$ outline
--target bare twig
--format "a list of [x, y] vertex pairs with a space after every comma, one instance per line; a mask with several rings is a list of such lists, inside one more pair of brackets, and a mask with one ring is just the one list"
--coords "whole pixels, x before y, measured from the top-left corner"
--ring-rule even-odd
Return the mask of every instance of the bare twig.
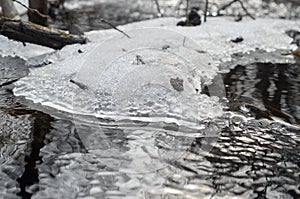
[[217, 11], [217, 15], [220, 15], [220, 13], [223, 9], [224, 10], [229, 7], [234, 3], [238, 1], [239, 0], [232, 0], [232, 1], [218, 9]]
[[223, 9], [224, 10], [229, 7], [236, 2], [239, 2], [242, 8], [246, 14], [247, 15], [252, 19], [255, 20], [255, 17], [248, 12], [242, 1], [243, 0], [233, 0], [227, 4], [223, 6], [219, 9], [218, 8], [217, 15], [220, 15], [220, 13]]
[[255, 20], [255, 17], [250, 14], [245, 7], [242, 1], [240, 0], [237, 1], [240, 3], [240, 4], [242, 8], [245, 12], [251, 19]]
[[36, 13], [40, 16], [44, 18], [50, 18], [48, 19], [52, 18], [48, 15], [43, 14], [36, 9], [30, 8], [21, 2], [17, 0], [11, 0], [19, 4], [24, 7], [29, 11], [33, 13]]
[[163, 15], [161, 11], [160, 6], [158, 0], [154, 0], [154, 1], [156, 5], [159, 17], [162, 17]]
[[112, 28], [120, 32], [128, 38], [131, 38], [128, 34], [123, 31], [119, 29], [115, 26], [109, 22], [105, 20], [102, 18], [100, 20], [101, 22], [106, 24], [110, 26]]
[[205, 5], [205, 9], [204, 13], [205, 11], [204, 16], [204, 22], [206, 22], [208, 9], [208, 0], [206, 0]]

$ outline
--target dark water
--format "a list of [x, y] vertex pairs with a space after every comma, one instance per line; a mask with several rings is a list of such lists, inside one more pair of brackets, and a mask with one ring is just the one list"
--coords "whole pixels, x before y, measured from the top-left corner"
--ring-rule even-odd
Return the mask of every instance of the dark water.
[[185, 140], [179, 135], [169, 134], [163, 131], [158, 132], [153, 129], [145, 130], [142, 126], [134, 130], [118, 127], [101, 127], [83, 123], [74, 123], [73, 120], [40, 107], [38, 111], [23, 99], [14, 97], [11, 92], [10, 80], [14, 80], [15, 71], [24, 71], [24, 62], [18, 58], [1, 58], [2, 72], [7, 66], [14, 65], [16, 70], [4, 73], [2, 80], [0, 103], [1, 114], [1, 136], [0, 197], [7, 198], [81, 198], [90, 196], [92, 198], [122, 198], [126, 197], [143, 198], [161, 198], [165, 197], [190, 198], [300, 198], [300, 156], [299, 109], [300, 105], [299, 92], [300, 87], [299, 66], [287, 64], [265, 64], [257, 63], [244, 66], [237, 66], [224, 76], [229, 103], [225, 116], [217, 125], [222, 131], [217, 139], [211, 138], [195, 137]]
[[[262, 119], [267, 118], [271, 120], [275, 118], [291, 124], [299, 125], [300, 85], [300, 80], [299, 65], [279, 64], [268, 64], [257, 63], [244, 66], [238, 66], [225, 75], [224, 82], [227, 86], [227, 94], [230, 101], [229, 106], [231, 111], [239, 112], [248, 117], [251, 116], [259, 120], [250, 121], [246, 125], [241, 122], [239, 118], [232, 120], [233, 126], [226, 130], [225, 137], [229, 139], [221, 144], [223, 151], [219, 152], [221, 156], [230, 157], [238, 156], [239, 161], [231, 161], [225, 160], [229, 165], [225, 163], [220, 167], [234, 171], [218, 176], [228, 180], [231, 178], [235, 179], [237, 183], [232, 191], [252, 189], [251, 198], [273, 198], [277, 197], [284, 198], [299, 198], [299, 172], [300, 160], [299, 151], [300, 131], [274, 122], [266, 126]], [[247, 179], [248, 182], [240, 182], [236, 179]], [[239, 108], [244, 107], [246, 111]]]
[[[240, 105], [244, 105], [250, 109], [254, 113], [257, 109], [256, 118], [264, 118], [277, 117], [286, 122], [293, 124], [300, 124], [300, 114], [299, 110], [300, 102], [300, 69], [298, 65], [280, 64], [272, 64], [256, 63], [246, 66], [238, 66], [231, 70], [230, 73], [225, 76], [224, 83], [229, 86], [227, 88], [228, 97], [231, 101], [230, 105], [235, 106], [235, 104]], [[238, 103], [242, 100], [242, 104]], [[262, 109], [258, 108], [262, 106]]]

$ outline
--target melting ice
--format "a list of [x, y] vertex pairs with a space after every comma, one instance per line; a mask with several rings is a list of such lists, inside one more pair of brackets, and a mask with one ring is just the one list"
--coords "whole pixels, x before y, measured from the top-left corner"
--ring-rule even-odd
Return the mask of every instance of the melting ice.
[[[93, 116], [100, 118], [107, 118], [116, 120], [135, 119], [147, 122], [152, 121], [162, 121], [188, 125], [207, 118], [214, 118], [222, 115], [222, 107], [218, 97], [209, 97], [200, 93], [203, 86], [210, 83], [218, 75], [218, 67], [223, 63], [231, 60], [232, 55], [239, 53], [248, 53], [257, 49], [267, 52], [271, 52], [278, 49], [287, 50], [291, 48], [290, 44], [291, 40], [284, 32], [294, 27], [296, 22], [271, 19], [247, 20], [237, 23], [225, 18], [211, 18], [209, 22], [197, 27], [176, 27], [175, 25], [178, 19], [170, 18], [158, 19], [135, 23], [119, 27], [128, 34], [130, 39], [115, 30], [93, 31], [86, 34], [92, 42], [84, 46], [76, 45], [66, 47], [62, 50], [45, 56], [29, 60], [29, 64], [48, 61], [54, 63], [43, 67], [32, 69], [30, 75], [17, 82], [14, 91], [15, 95], [24, 96], [34, 102], [78, 115]], [[224, 90], [224, 86], [220, 81], [217, 86], [211, 87], [211, 92], [217, 93]], [[279, 56], [276, 62], [293, 62], [290, 56]], [[243, 42], [237, 44], [230, 41], [235, 38], [241, 36], [245, 38]], [[270, 56], [260, 56], [257, 61], [269, 61]]]

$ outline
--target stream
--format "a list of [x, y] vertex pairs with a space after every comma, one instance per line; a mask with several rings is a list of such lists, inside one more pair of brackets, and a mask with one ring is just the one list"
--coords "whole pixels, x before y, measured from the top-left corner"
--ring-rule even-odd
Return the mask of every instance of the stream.
[[[219, 198], [229, 197], [246, 198], [296, 198], [300, 197], [299, 188], [300, 137], [299, 132], [299, 95], [300, 83], [296, 65], [266, 64], [255, 63], [245, 66], [238, 66], [224, 76], [229, 105], [225, 113], [226, 117], [217, 124], [221, 131], [217, 138], [211, 138], [199, 136], [190, 137], [169, 133], [153, 126], [147, 129], [139, 127], [133, 123], [127, 123], [127, 127], [101, 127], [86, 123], [76, 122], [69, 118], [57, 117], [58, 114], [47, 110], [45, 114], [40, 110], [35, 110], [23, 104], [27, 104], [25, 99], [14, 97], [7, 86], [1, 87], [1, 122], [3, 123], [1, 131], [7, 133], [1, 136], [1, 193], [3, 198], [16, 198], [20, 196], [24, 198], [42, 198], [51, 196], [51, 198], [82, 198], [94, 196], [96, 198], [122, 198], [139, 197], [152, 198], [168, 196], [183, 198], [206, 198], [210, 197]], [[4, 61], [22, 67], [23, 63], [18, 57]], [[269, 118], [276, 115], [278, 122]], [[204, 122], [203, 125], [217, 125]], [[264, 70], [267, 66], [272, 72]]]

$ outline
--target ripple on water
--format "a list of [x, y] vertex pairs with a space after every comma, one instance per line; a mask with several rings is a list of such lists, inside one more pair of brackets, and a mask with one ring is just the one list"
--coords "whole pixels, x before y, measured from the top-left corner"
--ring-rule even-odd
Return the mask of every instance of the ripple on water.
[[[166, 137], [164, 133], [138, 128], [132, 129], [116, 127], [112, 128], [94, 126], [83, 124], [74, 124], [65, 120], [57, 120], [52, 123], [53, 128], [46, 138], [46, 144], [41, 150], [42, 161], [37, 165], [39, 173], [39, 182], [31, 186], [29, 191], [33, 192], [33, 198], [39, 198], [49, 196], [61, 198], [76, 198], [92, 197], [96, 198], [111, 197], [121, 198], [132, 197], [157, 197], [170, 196], [198, 198], [209, 198], [213, 196], [217, 198], [250, 198], [266, 196], [268, 198], [278, 195], [285, 198], [298, 196], [299, 172], [299, 146], [300, 142], [299, 127], [287, 127], [281, 123], [269, 121], [260, 122], [254, 119], [249, 120], [241, 118], [239, 124], [231, 123], [231, 118], [240, 116], [231, 113], [227, 120], [232, 126], [223, 128], [218, 140], [209, 151], [202, 150], [203, 138], [195, 136], [190, 139], [186, 147], [186, 140], [182, 139], [178, 135]], [[242, 125], [242, 129], [234, 130], [233, 125]], [[158, 156], [166, 152], [167, 156]], [[176, 145], [171, 144], [176, 140]]]
[[[30, 187], [30, 191], [34, 193], [33, 198], [39, 198], [49, 195], [57, 197], [72, 197], [71, 193], [79, 197], [93, 196], [97, 198], [106, 197], [142, 197], [147, 190], [161, 187], [164, 183], [164, 178], [172, 173], [173, 169], [179, 170], [171, 165], [178, 159], [183, 158], [186, 153], [177, 149], [185, 149], [190, 146], [182, 146], [187, 140], [177, 138], [171, 135], [166, 136], [165, 133], [156, 132], [155, 129], [149, 130], [142, 130], [138, 128], [133, 129], [109, 128], [99, 128], [98, 126], [84, 125], [77, 124], [76, 131], [72, 123], [60, 120], [54, 123], [53, 129], [48, 135], [46, 139], [48, 143], [41, 150], [42, 162], [38, 165], [39, 173], [39, 183]], [[172, 139], [178, 139], [177, 145], [171, 144]], [[159, 145], [164, 145], [164, 149], [159, 149]], [[168, 156], [164, 156], [164, 152], [169, 152]]]
[[[214, 195], [215, 198], [232, 197], [245, 198], [264, 197], [271, 198], [276, 195], [286, 198], [299, 196], [299, 174], [300, 170], [299, 165], [299, 147], [300, 141], [299, 130], [293, 133], [285, 129], [272, 128], [272, 123], [268, 124], [267, 129], [255, 129], [244, 121], [244, 130], [232, 130], [228, 128], [223, 129], [222, 133], [217, 143], [212, 151], [208, 155], [202, 152], [197, 144], [191, 149], [191, 153], [183, 160], [181, 159], [177, 162], [178, 166], [184, 169], [188, 173], [180, 176], [180, 180], [176, 175], [172, 176], [166, 184], [169, 187], [177, 187], [185, 194], [189, 195], [191, 191], [177, 182], [183, 182], [187, 185], [209, 186], [211, 190], [208, 195]], [[200, 188], [198, 191], [203, 192]]]
[[[261, 197], [272, 198], [276, 197], [289, 198], [299, 198], [300, 131], [299, 126], [284, 121], [272, 120], [273, 116], [261, 119], [256, 118], [257, 111], [264, 111], [261, 106], [253, 111], [248, 111], [237, 106], [232, 110], [227, 111], [224, 118], [220, 122], [216, 121], [216, 125], [220, 130], [220, 134], [217, 140], [210, 141], [196, 134], [185, 139], [182, 133], [171, 133], [175, 128], [158, 129], [148, 124], [125, 121], [119, 125], [98, 126], [94, 124], [76, 122], [76, 124], [66, 120], [57, 119], [52, 124], [52, 130], [46, 137], [45, 145], [41, 150], [42, 161], [37, 165], [39, 173], [39, 182], [29, 188], [33, 194], [33, 198], [42, 198], [50, 195], [56, 198], [83, 198], [87, 197], [102, 198], [159, 197], [200, 198], [252, 198]], [[203, 145], [211, 145], [208, 152]], [[252, 103], [248, 99], [245, 103]], [[248, 91], [248, 87], [243, 87]]]
[[0, 115], [0, 196], [6, 198], [17, 198], [16, 194], [20, 191], [19, 186], [17, 179], [22, 175], [24, 171], [25, 161], [25, 157], [28, 152], [30, 152], [31, 130], [31, 123], [29, 115], [17, 116], [12, 116], [8, 114], [2, 113]]

